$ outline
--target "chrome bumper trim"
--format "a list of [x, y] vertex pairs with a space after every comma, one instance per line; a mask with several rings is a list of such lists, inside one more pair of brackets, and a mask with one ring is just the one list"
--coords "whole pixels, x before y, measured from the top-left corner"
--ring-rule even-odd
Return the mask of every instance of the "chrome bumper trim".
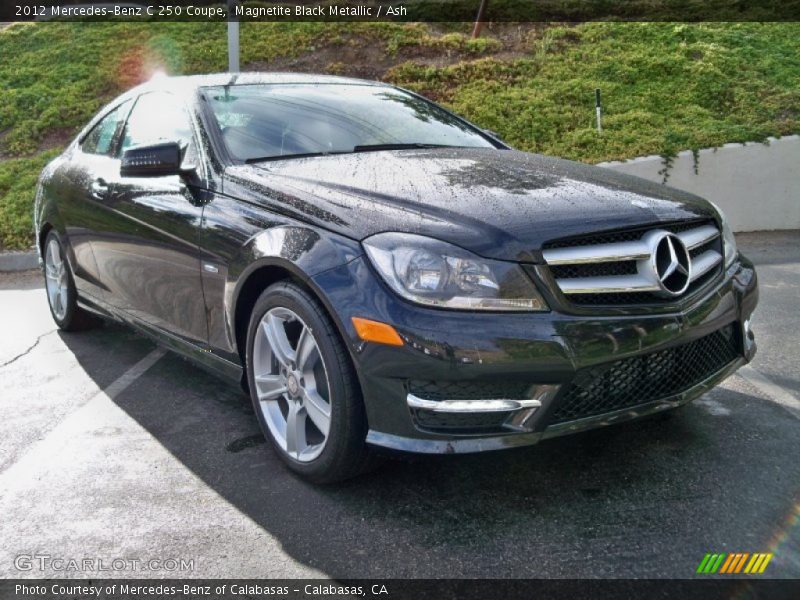
[[412, 394], [407, 394], [407, 403], [410, 408], [428, 410], [437, 413], [448, 413], [453, 414], [476, 413], [511, 412], [525, 409], [540, 408], [542, 404], [538, 399], [526, 399], [522, 400], [500, 399], [456, 400], [444, 400], [438, 401], [422, 399]]

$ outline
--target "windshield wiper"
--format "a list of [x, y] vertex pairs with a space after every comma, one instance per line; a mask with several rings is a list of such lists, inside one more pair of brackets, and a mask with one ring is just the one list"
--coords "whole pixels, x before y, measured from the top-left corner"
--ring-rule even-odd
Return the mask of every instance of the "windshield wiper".
[[277, 155], [249, 158], [244, 161], [247, 164], [251, 164], [255, 163], [273, 161], [298, 158], [318, 157], [339, 154], [347, 154], [352, 153], [349, 151], [329, 151], [325, 152], [315, 152], [291, 154]]
[[454, 146], [442, 144], [414, 143], [387, 143], [381, 144], [355, 145], [352, 150], [338, 151], [315, 152], [279, 155], [249, 158], [244, 161], [247, 164], [297, 158], [319, 157], [323, 156], [374, 151], [412, 149], [439, 148], [453, 148], [459, 146]]
[[416, 149], [437, 148], [457, 147], [444, 144], [418, 143], [385, 143], [383, 144], [377, 144], [357, 145], [353, 147], [353, 152], [362, 152], [388, 150]]

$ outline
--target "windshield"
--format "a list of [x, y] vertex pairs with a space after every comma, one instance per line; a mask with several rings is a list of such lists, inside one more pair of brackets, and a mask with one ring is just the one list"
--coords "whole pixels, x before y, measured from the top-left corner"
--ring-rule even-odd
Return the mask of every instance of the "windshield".
[[333, 84], [275, 84], [208, 87], [204, 90], [228, 151], [236, 159], [244, 161], [270, 160], [285, 157], [433, 146], [476, 147], [496, 147], [473, 128], [430, 102], [388, 86]]

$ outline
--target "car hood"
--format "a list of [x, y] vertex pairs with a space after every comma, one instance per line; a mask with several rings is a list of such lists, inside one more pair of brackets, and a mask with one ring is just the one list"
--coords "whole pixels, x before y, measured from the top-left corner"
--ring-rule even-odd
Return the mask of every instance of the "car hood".
[[394, 231], [426, 235], [458, 245], [487, 258], [535, 262], [543, 243], [549, 240], [604, 230], [715, 216], [715, 211], [707, 201], [687, 193], [599, 167], [511, 150], [451, 148], [369, 152], [283, 160], [230, 167], [226, 172], [225, 193], [359, 240], [379, 232]]

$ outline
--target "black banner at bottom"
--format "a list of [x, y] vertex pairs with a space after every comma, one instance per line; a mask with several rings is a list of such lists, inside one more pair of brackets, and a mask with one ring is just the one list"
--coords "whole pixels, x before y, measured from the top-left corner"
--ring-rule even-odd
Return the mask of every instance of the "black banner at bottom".
[[439, 600], [509, 600], [538, 598], [580, 600], [587, 598], [620, 598], [730, 600], [748, 599], [795, 600], [800, 597], [800, 580], [785, 580], [746, 578], [670, 580], [583, 579], [579, 580], [547, 579], [506, 580], [481, 579], [477, 580], [365, 579], [351, 580], [302, 580], [164, 579], [158, 580], [136, 579], [58, 579], [0, 580], [0, 598], [20, 600], [73, 600], [84, 599], [107, 600], [182, 600], [206, 598], [216, 600], [266, 600], [270, 599], [297, 600], [367, 598], [378, 600], [434, 599]]

